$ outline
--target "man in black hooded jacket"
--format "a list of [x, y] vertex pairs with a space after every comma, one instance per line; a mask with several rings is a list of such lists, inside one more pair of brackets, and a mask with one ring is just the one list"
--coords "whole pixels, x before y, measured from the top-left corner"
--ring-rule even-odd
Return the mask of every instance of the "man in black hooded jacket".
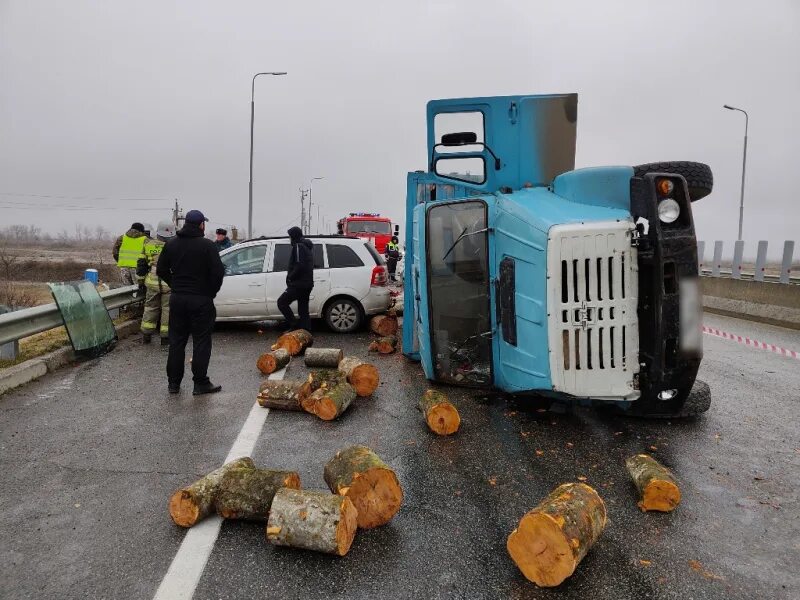
[[[292, 244], [286, 279], [287, 289], [276, 301], [279, 309], [286, 319], [285, 328], [290, 329], [300, 328], [310, 330], [309, 303], [309, 298], [313, 285], [313, 243], [304, 237], [300, 228], [295, 226], [289, 229], [288, 233]], [[297, 300], [299, 320], [295, 318], [289, 304]]]
[[205, 217], [199, 210], [191, 210], [186, 214], [184, 227], [177, 232], [177, 236], [165, 244], [157, 263], [157, 275], [171, 288], [169, 330], [169, 352], [167, 364], [168, 386], [169, 393], [178, 393], [184, 373], [185, 347], [191, 334], [193, 342], [192, 370], [194, 384], [193, 395], [213, 393], [220, 391], [222, 386], [212, 384], [207, 374], [212, 348], [212, 335], [216, 316], [216, 312], [213, 300], [223, 284], [224, 267], [219, 256], [219, 252], [213, 242], [205, 238]]

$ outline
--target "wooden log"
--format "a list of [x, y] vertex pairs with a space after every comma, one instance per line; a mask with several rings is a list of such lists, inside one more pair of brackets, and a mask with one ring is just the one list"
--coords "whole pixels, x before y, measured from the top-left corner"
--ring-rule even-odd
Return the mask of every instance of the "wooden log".
[[460, 415], [454, 405], [450, 402], [445, 394], [436, 390], [430, 389], [424, 393], [419, 402], [419, 407], [423, 414], [430, 430], [439, 435], [450, 435], [458, 431], [460, 424]]
[[398, 341], [395, 335], [390, 335], [379, 338], [371, 343], [368, 350], [372, 352], [377, 352], [381, 354], [390, 354], [395, 352]]
[[285, 333], [279, 337], [275, 344], [272, 345], [271, 349], [276, 350], [281, 348], [286, 350], [292, 356], [296, 356], [302, 353], [305, 349], [313, 344], [313, 336], [307, 330], [299, 329]]
[[677, 507], [681, 499], [681, 493], [677, 483], [671, 472], [652, 457], [645, 454], [638, 454], [626, 459], [626, 466], [640, 495], [639, 508], [643, 511], [653, 511], [670, 512]]
[[392, 336], [397, 334], [398, 328], [398, 320], [395, 314], [388, 314], [384, 315], [375, 315], [370, 321], [370, 330], [380, 336]]
[[308, 395], [322, 388], [327, 389], [335, 387], [346, 380], [345, 374], [335, 369], [318, 369], [310, 372], [307, 379], [307, 393]]
[[257, 400], [260, 406], [273, 409], [300, 411], [303, 410], [301, 403], [307, 394], [306, 387], [306, 382], [302, 381], [270, 380], [266, 380], [260, 384], [260, 388]]
[[274, 494], [281, 488], [288, 488], [299, 489], [301, 484], [299, 474], [295, 472], [264, 469], [247, 466], [241, 466], [227, 471], [221, 480], [215, 501], [215, 507], [218, 515], [227, 519], [236, 519], [262, 521], [267, 521]]
[[339, 451], [324, 467], [324, 478], [330, 490], [335, 493], [350, 498], [358, 512], [358, 526], [365, 529], [377, 527], [390, 521], [400, 508], [403, 498], [403, 491], [393, 470], [387, 465], [370, 449], [364, 446], [352, 446]]
[[182, 527], [191, 527], [210, 514], [213, 509], [220, 482], [225, 474], [230, 470], [244, 467], [256, 468], [250, 457], [243, 457], [228, 463], [210, 473], [187, 487], [178, 490], [170, 497], [169, 508], [170, 516], [175, 523]]
[[595, 490], [584, 483], [568, 483], [560, 486], [552, 492], [535, 508], [522, 517], [517, 528], [507, 537], [507, 549], [511, 557], [526, 578], [542, 587], [555, 587], [569, 577], [604, 530], [607, 518], [605, 505]]
[[377, 368], [370, 364], [366, 363], [355, 357], [346, 357], [339, 363], [339, 371], [345, 374], [347, 380], [354, 388], [358, 396], [363, 397], [370, 396], [377, 388], [380, 382], [380, 378]]
[[285, 349], [281, 348], [271, 352], [265, 353], [260, 356], [257, 361], [257, 366], [261, 373], [268, 375], [287, 366], [290, 360], [290, 355]]
[[343, 357], [343, 350], [336, 348], [310, 348], [306, 350], [304, 358], [306, 366], [310, 368], [327, 368], [336, 369]]
[[274, 545], [288, 546], [343, 556], [349, 551], [357, 530], [357, 511], [349, 498], [324, 492], [283, 488], [275, 494], [266, 529], [267, 540]]
[[337, 418], [346, 411], [349, 406], [356, 397], [356, 393], [353, 387], [345, 381], [341, 381], [337, 386], [331, 388], [325, 387], [318, 389], [302, 401], [302, 406], [305, 411], [313, 414], [324, 420], [329, 421]]

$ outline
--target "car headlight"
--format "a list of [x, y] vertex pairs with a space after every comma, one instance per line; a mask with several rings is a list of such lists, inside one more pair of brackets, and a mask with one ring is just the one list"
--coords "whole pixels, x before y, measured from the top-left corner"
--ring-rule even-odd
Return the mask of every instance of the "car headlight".
[[680, 206], [674, 199], [668, 198], [660, 201], [658, 204], [658, 215], [660, 220], [664, 223], [672, 223], [677, 220], [680, 214]]

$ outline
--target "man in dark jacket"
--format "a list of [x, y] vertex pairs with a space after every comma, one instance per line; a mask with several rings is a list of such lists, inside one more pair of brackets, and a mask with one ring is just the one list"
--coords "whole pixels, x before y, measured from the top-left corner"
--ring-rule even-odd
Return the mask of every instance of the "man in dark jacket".
[[219, 252], [228, 248], [232, 247], [232, 242], [227, 236], [227, 231], [223, 228], [218, 228], [216, 231], [216, 237], [215, 244]]
[[[313, 242], [303, 237], [301, 228], [295, 226], [288, 230], [292, 246], [286, 279], [287, 289], [276, 301], [279, 309], [286, 319], [285, 328], [290, 329], [300, 328], [310, 330], [309, 303], [309, 298], [313, 285]], [[289, 304], [297, 300], [299, 320], [295, 318]]]
[[212, 336], [216, 315], [213, 300], [222, 285], [224, 270], [217, 248], [212, 241], [205, 238], [205, 224], [207, 220], [199, 210], [191, 210], [186, 214], [184, 227], [177, 232], [177, 236], [166, 243], [159, 257], [156, 270], [157, 274], [171, 289], [169, 325], [169, 353], [167, 365], [168, 389], [170, 393], [178, 393], [184, 373], [185, 347], [191, 334], [193, 342], [192, 368], [194, 385], [193, 395], [219, 392], [222, 386], [212, 384], [207, 374], [212, 346]]

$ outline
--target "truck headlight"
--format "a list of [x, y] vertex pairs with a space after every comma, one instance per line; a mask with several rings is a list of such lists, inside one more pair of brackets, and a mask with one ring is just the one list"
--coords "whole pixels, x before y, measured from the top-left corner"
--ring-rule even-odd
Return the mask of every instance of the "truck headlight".
[[668, 198], [660, 201], [658, 204], [658, 215], [660, 220], [664, 223], [672, 223], [677, 220], [680, 214], [680, 206], [674, 199]]

